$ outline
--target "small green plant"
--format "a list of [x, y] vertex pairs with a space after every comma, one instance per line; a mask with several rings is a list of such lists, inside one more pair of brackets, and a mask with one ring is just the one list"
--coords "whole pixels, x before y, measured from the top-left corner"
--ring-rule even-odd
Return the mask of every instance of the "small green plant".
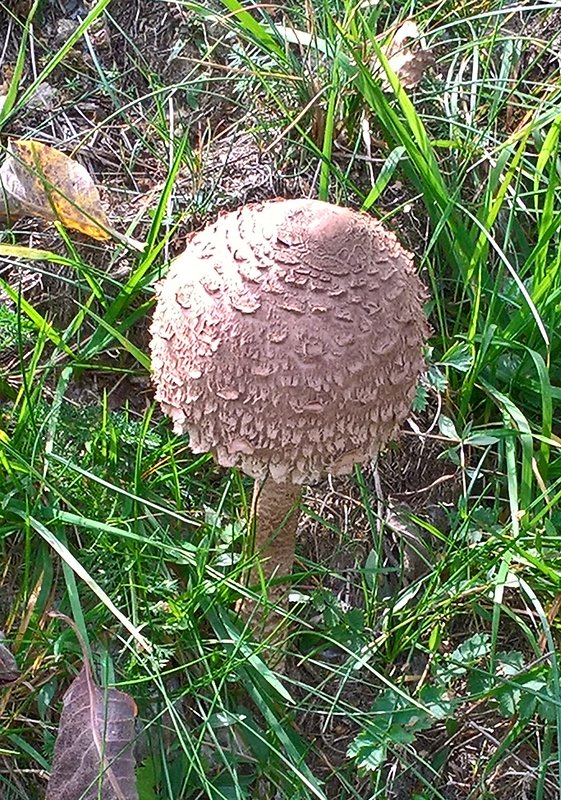
[[376, 771], [382, 768], [394, 750], [414, 743], [418, 733], [431, 728], [435, 723], [444, 719], [452, 714], [456, 703], [446, 698], [444, 689], [437, 689], [433, 687], [426, 687], [420, 693], [417, 701], [393, 689], [384, 689], [366, 714], [367, 723], [364, 730], [354, 739], [348, 749], [348, 755], [356, 759], [358, 767], [367, 771]]
[[6, 351], [13, 356], [14, 345], [24, 349], [32, 344], [34, 327], [30, 320], [10, 308], [6, 305], [0, 303], [0, 358], [6, 357]]

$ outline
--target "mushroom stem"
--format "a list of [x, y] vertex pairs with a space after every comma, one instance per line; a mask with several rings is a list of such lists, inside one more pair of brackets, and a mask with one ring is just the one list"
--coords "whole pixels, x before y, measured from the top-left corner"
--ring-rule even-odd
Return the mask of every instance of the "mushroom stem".
[[[294, 561], [296, 533], [300, 513], [299, 508], [302, 492], [302, 486], [291, 483], [278, 483], [267, 477], [262, 483], [255, 483], [252, 506], [253, 552], [258, 559], [250, 571], [248, 581], [250, 586], [259, 587], [262, 579], [268, 586], [267, 600], [270, 606], [285, 604], [287, 591], [286, 585], [277, 583], [270, 585], [270, 581], [278, 578], [289, 579]], [[261, 638], [270, 634], [280, 621], [279, 616], [273, 612], [262, 615], [254, 602], [247, 600], [242, 604], [242, 614], [252, 620], [252, 626], [256, 636]]]

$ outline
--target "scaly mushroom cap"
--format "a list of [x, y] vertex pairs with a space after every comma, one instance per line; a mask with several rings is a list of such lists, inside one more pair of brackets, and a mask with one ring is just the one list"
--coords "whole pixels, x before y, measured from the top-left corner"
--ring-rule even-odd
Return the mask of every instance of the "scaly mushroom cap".
[[189, 432], [193, 452], [212, 452], [221, 466], [237, 466], [256, 479], [269, 475], [278, 482], [308, 483], [328, 473], [341, 474], [374, 456], [407, 416], [423, 364], [421, 350], [428, 328], [422, 312], [423, 288], [414, 271], [411, 257], [381, 224], [364, 214], [315, 200], [276, 200], [244, 207], [220, 217], [216, 223], [191, 236], [185, 252], [173, 261], [167, 276], [158, 286], [158, 300], [152, 327], [152, 358], [157, 401], [173, 420], [175, 433]]

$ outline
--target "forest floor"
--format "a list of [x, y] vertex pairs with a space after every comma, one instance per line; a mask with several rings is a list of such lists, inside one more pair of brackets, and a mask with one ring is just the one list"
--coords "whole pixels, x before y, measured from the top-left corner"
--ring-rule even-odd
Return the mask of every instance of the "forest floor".
[[[80, 648], [71, 631], [47, 614], [52, 608], [71, 616], [86, 639], [99, 681], [132, 694], [138, 707], [136, 751], [139, 800], [228, 799], [492, 800], [559, 797], [561, 702], [558, 664], [561, 551], [560, 489], [561, 303], [559, 123], [561, 6], [489, 3], [378, 6], [346, 0], [264, 5], [225, 0], [209, 4], [150, 0], [25, 0], [0, 2], [0, 158], [6, 158], [9, 139], [33, 139], [55, 147], [82, 164], [96, 182], [111, 226], [123, 236], [102, 241], [31, 216], [13, 220], [0, 236], [0, 628], [22, 674], [0, 690], [0, 798], [34, 800], [44, 796], [65, 692], [81, 666]], [[249, 516], [251, 481], [192, 453], [155, 406], [148, 362], [148, 332], [156, 284], [193, 232], [243, 203], [304, 195], [375, 213], [410, 251], [432, 297], [426, 306], [433, 332], [417, 400], [400, 436], [373, 464], [306, 489], [294, 569], [285, 670], [268, 669], [267, 645], [256, 643], [235, 610], [243, 570], [242, 543]], [[390, 57], [392, 35], [414, 21], [402, 58], [390, 62], [403, 85], [375, 70], [381, 44]], [[112, 611], [115, 606], [154, 647], [145, 654]]]

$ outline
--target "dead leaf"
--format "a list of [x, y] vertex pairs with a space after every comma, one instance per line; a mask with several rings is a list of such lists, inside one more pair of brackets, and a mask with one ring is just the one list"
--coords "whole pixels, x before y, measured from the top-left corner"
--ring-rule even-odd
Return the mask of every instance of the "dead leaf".
[[[416, 42], [420, 36], [419, 30], [414, 20], [407, 20], [396, 29], [390, 43], [381, 48], [389, 62], [391, 68], [399, 78], [402, 85], [406, 88], [413, 88], [420, 82], [426, 71], [434, 62], [434, 56], [431, 50], [418, 48], [407, 44], [407, 41]], [[391, 90], [391, 85], [384, 70], [375, 58], [372, 62], [373, 73], [380, 78], [383, 90]]]
[[19, 671], [14, 657], [8, 648], [0, 640], [0, 686], [14, 682], [19, 676]]
[[[420, 33], [416, 24], [412, 19], [408, 19], [394, 29], [393, 34], [389, 42], [385, 44], [380, 44], [380, 49], [389, 61], [392, 69], [398, 76], [404, 88], [412, 88], [420, 82], [427, 68], [434, 63], [434, 57], [432, 51], [418, 47]], [[333, 57], [333, 48], [329, 41], [312, 33], [281, 24], [274, 24], [270, 28], [289, 45], [295, 45], [303, 51], [311, 50], [316, 52], [322, 57]], [[371, 70], [375, 77], [379, 78], [384, 90], [391, 90], [391, 85], [384, 70], [376, 56], [371, 56], [369, 60]], [[387, 37], [387, 32], [378, 38], [380, 42], [385, 41]], [[410, 40], [410, 44], [405, 43]]]
[[6, 159], [0, 168], [0, 200], [2, 195], [7, 209], [7, 216], [18, 217], [27, 215], [38, 216], [51, 221], [59, 221], [67, 227], [78, 230], [96, 239], [109, 239], [107, 218], [101, 204], [99, 193], [90, 175], [82, 165], [54, 148], [33, 140], [10, 140]]
[[80, 631], [72, 619], [56, 611], [49, 611], [48, 616], [61, 619], [71, 626], [79, 641], [83, 655], [83, 667], [64, 695], [63, 706], [45, 800], [138, 800], [134, 770], [135, 764], [132, 747], [137, 709], [133, 699], [127, 694], [112, 688], [102, 689], [95, 681], [88, 659], [87, 647]]
[[138, 800], [134, 770], [135, 764], [132, 749], [134, 735], [136, 708], [134, 701], [128, 694], [114, 689], [102, 689], [96, 684], [89, 665], [86, 661], [82, 669], [65, 694], [64, 702], [46, 796], [46, 800], [129, 800]]

